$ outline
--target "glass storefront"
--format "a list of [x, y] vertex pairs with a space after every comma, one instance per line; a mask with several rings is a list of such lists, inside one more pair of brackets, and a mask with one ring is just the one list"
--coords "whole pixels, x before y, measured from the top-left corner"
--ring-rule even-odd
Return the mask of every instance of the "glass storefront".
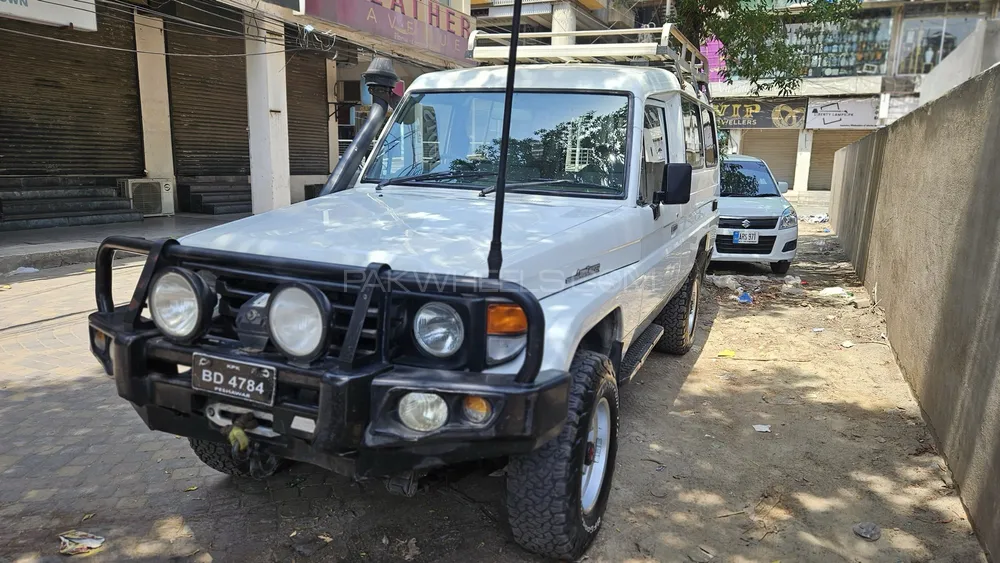
[[864, 18], [855, 20], [839, 25], [790, 24], [786, 26], [789, 33], [789, 42], [800, 47], [803, 52], [803, 75], [808, 78], [836, 77], [864, 75], [884, 75], [887, 71], [887, 56], [890, 49], [892, 18], [890, 10], [866, 10]]
[[924, 5], [905, 5], [898, 49], [896, 74], [901, 75], [926, 74], [957, 47], [974, 30], [979, 18], [979, 2]]

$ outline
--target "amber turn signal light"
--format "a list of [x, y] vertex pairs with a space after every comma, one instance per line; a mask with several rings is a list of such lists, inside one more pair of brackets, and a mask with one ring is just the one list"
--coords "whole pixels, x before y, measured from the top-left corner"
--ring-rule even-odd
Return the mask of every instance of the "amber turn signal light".
[[522, 309], [518, 306], [513, 304], [499, 303], [495, 303], [488, 306], [487, 323], [487, 333], [490, 335], [513, 335], [522, 334], [527, 331], [527, 321], [526, 316]]

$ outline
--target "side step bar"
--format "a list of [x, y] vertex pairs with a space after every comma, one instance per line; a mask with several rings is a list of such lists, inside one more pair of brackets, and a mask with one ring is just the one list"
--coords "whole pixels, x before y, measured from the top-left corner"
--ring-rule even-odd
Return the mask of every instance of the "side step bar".
[[622, 377], [619, 377], [619, 385], [629, 382], [635, 375], [641, 367], [654, 347], [664, 334], [664, 328], [657, 324], [650, 324], [640, 336], [633, 341], [621, 362], [621, 371]]

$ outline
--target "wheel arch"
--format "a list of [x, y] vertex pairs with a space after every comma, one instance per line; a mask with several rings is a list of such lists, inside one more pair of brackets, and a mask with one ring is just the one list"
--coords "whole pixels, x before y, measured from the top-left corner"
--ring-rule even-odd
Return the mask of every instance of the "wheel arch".
[[602, 354], [610, 358], [617, 372], [621, 360], [623, 332], [623, 313], [620, 307], [616, 307], [595, 324], [588, 329], [578, 344], [577, 350], [588, 350]]

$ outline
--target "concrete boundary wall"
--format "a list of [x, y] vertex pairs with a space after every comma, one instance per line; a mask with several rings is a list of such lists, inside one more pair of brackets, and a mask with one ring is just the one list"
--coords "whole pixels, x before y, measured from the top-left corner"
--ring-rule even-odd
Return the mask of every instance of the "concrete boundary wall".
[[831, 208], [833, 227], [860, 277], [886, 314], [887, 334], [899, 363], [932, 428], [955, 479], [981, 541], [993, 560], [1000, 560], [1000, 67], [994, 67], [891, 125], [839, 151], [836, 155]]

